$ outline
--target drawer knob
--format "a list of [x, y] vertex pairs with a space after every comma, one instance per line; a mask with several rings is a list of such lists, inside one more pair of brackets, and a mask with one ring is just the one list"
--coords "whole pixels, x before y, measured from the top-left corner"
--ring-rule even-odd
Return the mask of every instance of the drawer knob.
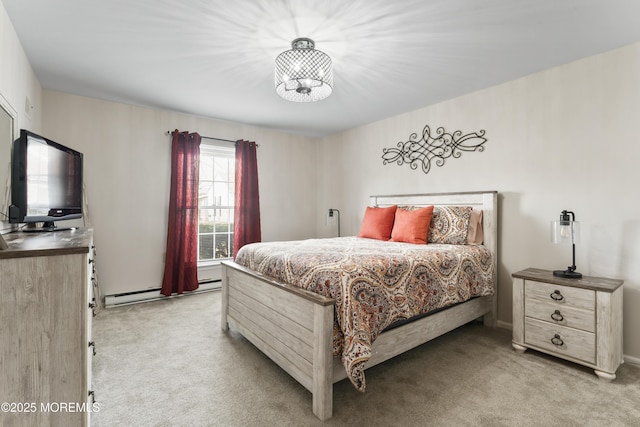
[[564, 320], [564, 318], [560, 311], [559, 310], [555, 310], [554, 313], [551, 314], [551, 318], [555, 321], [559, 322]]
[[564, 298], [560, 291], [559, 290], [555, 290], [554, 292], [550, 294], [551, 299], [555, 300], [556, 301], [562, 301]]
[[551, 342], [555, 345], [561, 347], [564, 343], [560, 336], [558, 334], [554, 334], [556, 335], [551, 339]]

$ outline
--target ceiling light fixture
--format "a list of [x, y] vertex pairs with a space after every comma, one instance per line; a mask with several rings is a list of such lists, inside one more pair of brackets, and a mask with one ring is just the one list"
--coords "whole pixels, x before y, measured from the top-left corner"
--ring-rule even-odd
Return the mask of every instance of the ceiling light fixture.
[[309, 102], [322, 100], [331, 94], [333, 84], [332, 61], [328, 55], [316, 49], [314, 41], [308, 38], [297, 38], [291, 43], [292, 49], [283, 52], [275, 59], [275, 86], [277, 94], [287, 100], [297, 102]]

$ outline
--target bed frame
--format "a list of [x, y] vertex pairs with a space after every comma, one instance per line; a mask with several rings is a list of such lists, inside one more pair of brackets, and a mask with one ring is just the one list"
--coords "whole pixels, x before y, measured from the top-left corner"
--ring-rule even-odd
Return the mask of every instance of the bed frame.
[[[230, 327], [240, 333], [312, 393], [312, 412], [321, 420], [331, 418], [333, 409], [333, 384], [348, 377], [340, 360], [332, 355], [332, 337], [334, 317], [334, 300], [291, 285], [274, 280], [230, 261], [224, 261], [222, 265], [222, 290], [221, 327], [224, 332]], [[381, 333], [372, 345], [372, 355], [365, 368], [371, 367], [422, 344], [473, 320], [482, 317], [485, 325], [495, 327], [497, 312], [497, 276], [494, 296], [476, 298], [428, 316]], [[498, 224], [497, 191], [484, 192], [441, 193], [385, 196], [371, 196], [371, 206], [408, 205], [418, 206], [439, 205], [470, 205], [483, 210], [484, 244], [495, 254], [496, 270], [497, 275], [498, 244], [497, 237]]]

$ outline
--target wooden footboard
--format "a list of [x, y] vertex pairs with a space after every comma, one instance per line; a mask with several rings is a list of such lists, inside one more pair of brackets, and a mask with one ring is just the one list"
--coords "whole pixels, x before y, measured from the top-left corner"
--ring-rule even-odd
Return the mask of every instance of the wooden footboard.
[[225, 332], [229, 326], [238, 331], [313, 394], [313, 413], [322, 421], [332, 416], [333, 374], [332, 337], [334, 317], [334, 300], [311, 292], [275, 281], [232, 262], [222, 262], [222, 328]]

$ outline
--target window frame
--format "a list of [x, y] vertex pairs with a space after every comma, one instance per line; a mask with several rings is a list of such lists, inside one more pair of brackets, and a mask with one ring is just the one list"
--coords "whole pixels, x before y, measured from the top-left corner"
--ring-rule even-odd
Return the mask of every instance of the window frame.
[[[228, 181], [217, 181], [220, 182], [226, 182], [230, 186], [229, 190], [230, 204], [226, 205], [208, 205], [204, 206], [200, 205], [200, 196], [199, 194], [198, 213], [198, 260], [197, 264], [199, 267], [218, 266], [223, 261], [233, 259], [233, 212], [235, 208], [234, 200], [235, 166], [235, 144], [232, 142], [227, 142], [215, 140], [211, 140], [205, 141], [204, 138], [200, 145], [200, 154], [201, 160], [203, 155], [217, 157], [226, 158], [230, 160], [230, 167]], [[200, 247], [201, 225], [200, 221], [201, 215], [201, 209], [230, 209], [229, 228], [226, 233], [216, 233], [215, 228], [209, 233], [202, 233], [214, 235], [213, 252], [214, 250], [214, 258], [201, 260], [200, 257]], [[218, 234], [227, 234], [229, 249], [231, 256], [222, 258], [215, 258], [215, 235]], [[212, 174], [212, 178], [210, 182], [215, 186], [215, 175]], [[200, 168], [202, 168], [202, 161], [200, 161]], [[200, 175], [199, 177], [199, 189], [200, 187]]]

